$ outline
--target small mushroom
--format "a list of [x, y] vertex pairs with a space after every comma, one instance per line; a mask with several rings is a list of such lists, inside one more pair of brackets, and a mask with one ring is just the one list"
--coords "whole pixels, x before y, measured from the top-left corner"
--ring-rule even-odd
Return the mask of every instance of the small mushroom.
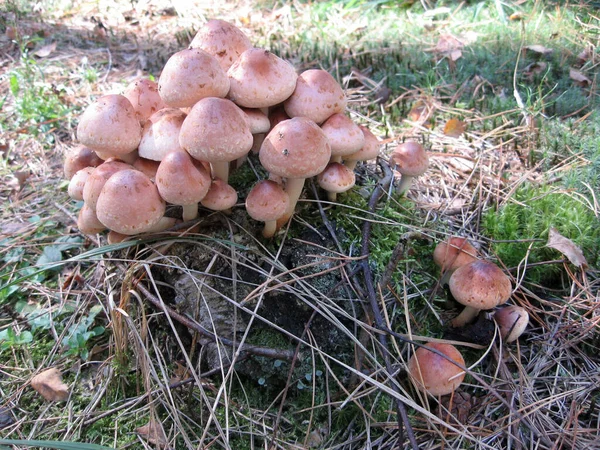
[[410, 376], [419, 390], [429, 393], [434, 396], [440, 396], [449, 394], [453, 392], [457, 389], [464, 379], [465, 373], [463, 369], [445, 358], [429, 350], [433, 349], [445, 355], [460, 366], [465, 366], [465, 361], [458, 349], [450, 344], [432, 342], [423, 347], [418, 348], [409, 360], [407, 369]]
[[94, 151], [82, 145], [79, 145], [67, 151], [64, 160], [64, 175], [66, 179], [70, 180], [77, 171], [87, 167], [96, 167], [104, 162]]
[[299, 75], [296, 82], [296, 86], [292, 94], [284, 103], [285, 112], [291, 117], [306, 117], [318, 124], [325, 122], [330, 116], [336, 113], [343, 113], [347, 105], [347, 99], [340, 85], [327, 71], [319, 69], [311, 69], [303, 72]]
[[512, 290], [511, 279], [497, 266], [490, 262], [478, 260], [462, 266], [455, 270], [449, 281], [449, 288], [455, 300], [465, 306], [464, 310], [450, 323], [454, 327], [463, 326], [476, 317], [480, 310], [488, 310], [505, 303], [510, 297]]
[[136, 117], [142, 125], [146, 122], [151, 115], [162, 109], [167, 108], [158, 91], [158, 83], [147, 78], [139, 78], [132, 81], [125, 89], [123, 96], [129, 100], [135, 111]]
[[246, 199], [246, 209], [248, 214], [255, 220], [266, 222], [263, 231], [263, 237], [270, 238], [275, 234], [277, 228], [276, 225], [277, 220], [285, 213], [289, 205], [289, 196], [279, 184], [271, 180], [263, 180], [254, 185]]
[[166, 206], [164, 201], [160, 196], [157, 188], [146, 175], [136, 169], [126, 169], [115, 173], [106, 181], [98, 198], [96, 208], [98, 219], [108, 228], [121, 234], [130, 235], [146, 232], [160, 222], [164, 215]]
[[187, 115], [177, 108], [166, 108], [158, 111], [150, 116], [143, 127], [142, 136], [139, 146], [138, 153], [140, 157], [156, 161], [161, 161], [169, 152], [181, 149], [179, 141], [179, 136], [182, 125]]
[[80, 119], [77, 129], [77, 137], [82, 144], [97, 152], [102, 152], [106, 158], [113, 156], [118, 157], [132, 152], [138, 147], [141, 137], [141, 125], [136, 117], [134, 108], [128, 99], [121, 95], [103, 95], [86, 108]]
[[322, 129], [311, 120], [305, 117], [297, 117], [278, 123], [266, 136], [259, 153], [260, 162], [267, 171], [286, 179], [285, 189], [291, 199], [288, 209], [280, 221], [286, 221], [293, 215], [294, 209], [303, 189], [305, 179], [317, 175], [325, 169], [331, 157], [331, 147]]
[[156, 185], [162, 198], [168, 202], [183, 207], [183, 220], [187, 221], [195, 219], [198, 214], [198, 204], [206, 195], [211, 185], [211, 180], [210, 175], [201, 164], [195, 164], [189, 154], [183, 150], [177, 150], [171, 152], [164, 157], [158, 168], [156, 175]]
[[94, 169], [88, 177], [84, 186], [83, 193], [83, 199], [86, 205], [95, 211], [98, 197], [106, 181], [115, 173], [122, 170], [130, 169], [133, 167], [126, 163], [116, 159], [109, 159]]
[[364, 146], [365, 138], [363, 133], [359, 126], [352, 121], [348, 116], [340, 113], [335, 113], [324, 122], [321, 127], [329, 141], [331, 148], [332, 156], [331, 161], [341, 163], [343, 157], [359, 151]]
[[433, 253], [433, 261], [441, 270], [442, 276], [440, 284], [445, 285], [454, 271], [458, 268], [462, 266], [478, 259], [478, 254], [477, 249], [470, 244], [465, 237], [452, 236], [445, 241], [438, 243]]
[[160, 96], [168, 106], [176, 108], [190, 107], [203, 98], [210, 97], [225, 97], [229, 91], [229, 80], [226, 74], [215, 57], [197, 47], [178, 51], [170, 57], [162, 70], [158, 83]]
[[522, 307], [513, 305], [510, 305], [499, 309], [494, 313], [493, 318], [498, 325], [501, 336], [504, 342], [509, 343], [518, 339], [524, 332], [529, 322], [529, 315], [526, 309]]
[[251, 48], [242, 53], [239, 58], [229, 69], [227, 73], [230, 81], [230, 90], [227, 96], [239, 106], [250, 108], [263, 108], [276, 105], [289, 98], [296, 86], [297, 75], [294, 66], [267, 50], [259, 48]]
[[80, 201], [83, 200], [83, 190], [86, 182], [89, 176], [94, 170], [96, 168], [90, 167], [86, 167], [76, 172], [74, 176], [71, 179], [68, 186], [68, 194], [70, 198]]
[[358, 126], [362, 130], [364, 138], [364, 145], [360, 150], [354, 153], [347, 155], [342, 158], [346, 166], [352, 170], [354, 170], [359, 161], [366, 161], [376, 159], [379, 154], [381, 144], [378, 138], [366, 127], [362, 125]]
[[231, 209], [237, 202], [238, 197], [235, 189], [223, 180], [217, 178], [213, 180], [208, 192], [201, 202], [202, 205], [207, 208], [216, 211], [226, 211]]
[[355, 173], [345, 165], [338, 162], [330, 162], [327, 166], [321, 173], [317, 175], [317, 181], [320, 187], [328, 193], [328, 200], [332, 202], [336, 201], [338, 193], [346, 192], [355, 185]]
[[427, 153], [421, 144], [412, 141], [399, 144], [391, 155], [391, 160], [394, 162], [396, 170], [401, 174], [401, 179], [397, 186], [397, 191], [399, 195], [404, 195], [410, 188], [414, 178], [423, 175], [426, 171], [428, 167], [429, 161]]

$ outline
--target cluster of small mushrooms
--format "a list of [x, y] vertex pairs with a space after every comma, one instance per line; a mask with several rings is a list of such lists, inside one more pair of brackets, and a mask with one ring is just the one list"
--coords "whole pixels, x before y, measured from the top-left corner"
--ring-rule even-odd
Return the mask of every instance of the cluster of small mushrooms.
[[[465, 306], [464, 310], [450, 322], [453, 327], [462, 327], [476, 318], [480, 311], [493, 309], [506, 303], [512, 294], [511, 280], [497, 265], [479, 258], [478, 250], [465, 238], [454, 236], [438, 244], [434, 250], [433, 259], [442, 272], [441, 284], [447, 284], [455, 300]], [[464, 359], [456, 347], [446, 343], [431, 343], [417, 349], [409, 361], [408, 366], [409, 373], [418, 388], [435, 396], [450, 394], [462, 383], [466, 373], [459, 367], [465, 367]], [[526, 309], [519, 306], [512, 305], [499, 308], [493, 314], [493, 318], [497, 325], [502, 340], [507, 343], [513, 342], [523, 333], [529, 322], [529, 315]], [[447, 357], [446, 359], [435, 352], [429, 351], [430, 347]]]
[[165, 217], [166, 203], [183, 207], [182, 220], [187, 221], [198, 217], [198, 203], [211, 210], [228, 210], [238, 202], [237, 192], [228, 183], [230, 169], [243, 163], [249, 152], [258, 152], [260, 163], [269, 174], [268, 179], [257, 182], [246, 198], [246, 210], [253, 219], [265, 222], [263, 236], [270, 237], [291, 217], [303, 189], [304, 180], [314, 176], [333, 202], [337, 194], [350, 189], [355, 183], [354, 168], [358, 162], [377, 158], [381, 142], [365, 127], [357, 124], [346, 114], [347, 98], [339, 83], [325, 70], [313, 69], [298, 74], [292, 65], [267, 50], [253, 47], [248, 37], [234, 25], [221, 20], [210, 20], [199, 30], [188, 48], [171, 55], [157, 82], [144, 78], [133, 81], [122, 94], [104, 95], [88, 106], [80, 118], [76, 134], [80, 144], [65, 157], [65, 174], [70, 180], [69, 195], [85, 202], [78, 219], [78, 227], [84, 234], [95, 234], [109, 228], [109, 241], [115, 242], [127, 236], [166, 229], [174, 225], [175, 218]]

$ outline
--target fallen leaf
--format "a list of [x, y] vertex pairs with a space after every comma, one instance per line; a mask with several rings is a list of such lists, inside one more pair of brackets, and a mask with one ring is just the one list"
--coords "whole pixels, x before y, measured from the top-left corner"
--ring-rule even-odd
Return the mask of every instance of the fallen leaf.
[[66, 401], [69, 396], [69, 390], [67, 385], [62, 382], [62, 376], [59, 370], [55, 368], [51, 368], [40, 373], [31, 380], [31, 384], [34, 390], [35, 390], [47, 401]]
[[143, 426], [136, 429], [135, 431], [141, 438], [146, 439], [149, 443], [161, 448], [166, 448], [169, 444], [161, 424], [157, 420], [151, 419], [149, 423]]
[[580, 64], [581, 65], [582, 65], [589, 61], [592, 58], [593, 50], [589, 47], [582, 51], [578, 54], [577, 58]]
[[454, 50], [446, 54], [446, 55], [450, 60], [454, 62], [458, 60], [458, 59], [462, 57], [462, 51], [458, 49], [456, 50]]
[[43, 58], [48, 56], [56, 50], [57, 44], [58, 43], [54, 42], [53, 43], [43, 46], [34, 52], [32, 54], [40, 58]]
[[591, 84], [591, 80], [586, 76], [582, 73], [576, 69], [570, 68], [569, 76], [578, 86], [582, 87], [586, 87], [590, 85]]
[[568, 260], [577, 267], [580, 267], [584, 268], [588, 266], [587, 261], [581, 249], [569, 239], [563, 236], [554, 228], [550, 228], [549, 232], [548, 241], [546, 245], [548, 247], [557, 250], [567, 257]]
[[446, 124], [443, 131], [446, 136], [457, 138], [466, 130], [466, 126], [465, 122], [455, 118], [450, 118]]
[[424, 101], [418, 100], [413, 106], [407, 116], [408, 121], [423, 123], [427, 122], [431, 117], [433, 113], [433, 108], [428, 106]]
[[524, 46], [522, 52], [524, 53], [528, 51], [529, 51], [546, 56], [552, 54], [554, 50], [541, 45], [531, 45], [527, 46]]
[[530, 64], [523, 69], [523, 75], [526, 80], [532, 81], [536, 75], [538, 75], [546, 70], [548, 65], [544, 62], [535, 62]]
[[22, 189], [25, 184], [27, 180], [31, 175], [31, 172], [27, 171], [16, 171], [12, 173], [13, 178], [8, 181], [7, 184], [12, 190], [18, 192]]

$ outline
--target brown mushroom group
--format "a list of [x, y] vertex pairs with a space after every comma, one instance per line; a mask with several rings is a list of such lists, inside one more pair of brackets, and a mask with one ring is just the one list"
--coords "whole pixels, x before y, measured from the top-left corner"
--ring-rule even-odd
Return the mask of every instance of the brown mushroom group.
[[[77, 134], [81, 146], [69, 153], [65, 161], [65, 175], [70, 179], [69, 194], [75, 199], [84, 201], [79, 226], [83, 233], [95, 233], [107, 228], [115, 234], [126, 235], [164, 227], [174, 222], [163, 218], [167, 204], [182, 206], [182, 220], [191, 220], [197, 217], [199, 204], [214, 210], [228, 210], [238, 201], [238, 194], [228, 183], [230, 169], [240, 165], [252, 149], [259, 153], [260, 162], [269, 174], [269, 183], [259, 180], [246, 201], [249, 216], [265, 222], [264, 237], [271, 237], [293, 214], [296, 204], [302, 193], [305, 179], [315, 177], [333, 202], [337, 194], [353, 187], [355, 162], [377, 158], [380, 141], [365, 127], [354, 122], [346, 112], [347, 98], [342, 88], [332, 75], [322, 69], [311, 69], [298, 74], [291, 64], [266, 49], [253, 47], [247, 36], [235, 26], [221, 20], [210, 20], [198, 31], [189, 48], [177, 52], [168, 59], [157, 82], [144, 78], [134, 80], [119, 94], [104, 95], [87, 107], [80, 119]], [[97, 210], [97, 204], [104, 208], [114, 204], [107, 198], [120, 190], [126, 206]], [[137, 211], [139, 224], [131, 223], [123, 211], [129, 207]], [[258, 204], [267, 205], [269, 210], [260, 211]], [[149, 198], [145, 201], [140, 197], [142, 189]], [[152, 214], [144, 209], [147, 201]]]

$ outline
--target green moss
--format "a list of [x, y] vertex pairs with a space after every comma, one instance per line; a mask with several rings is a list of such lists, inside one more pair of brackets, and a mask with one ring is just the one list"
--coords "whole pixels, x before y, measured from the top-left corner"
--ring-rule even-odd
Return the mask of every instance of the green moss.
[[[508, 203], [497, 210], [490, 210], [484, 215], [482, 223], [484, 234], [492, 240], [491, 249], [502, 263], [511, 269], [526, 262], [530, 264], [564, 258], [558, 251], [546, 247], [549, 229], [553, 226], [564, 236], [571, 240], [582, 249], [590, 264], [596, 264], [599, 256], [600, 244], [600, 223], [591, 210], [571, 191], [557, 189], [551, 186], [543, 186], [525, 185], [515, 192]], [[547, 286], [557, 286], [563, 269], [561, 264], [549, 264], [526, 268], [525, 280], [535, 283], [541, 283]]]

